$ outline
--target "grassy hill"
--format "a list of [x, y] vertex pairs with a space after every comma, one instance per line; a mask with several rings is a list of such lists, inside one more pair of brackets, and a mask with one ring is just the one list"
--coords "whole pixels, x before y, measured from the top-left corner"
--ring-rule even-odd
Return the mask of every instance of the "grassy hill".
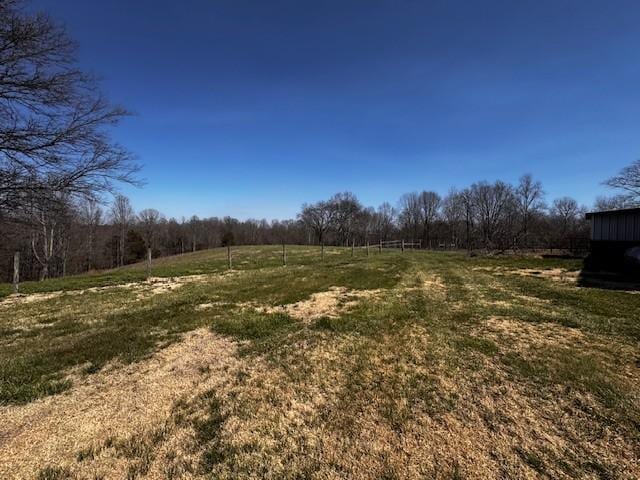
[[638, 478], [640, 450], [640, 296], [629, 292], [580, 287], [575, 281], [580, 264], [573, 260], [505, 257], [468, 257], [459, 253], [378, 251], [351, 253], [350, 249], [328, 248], [323, 263], [318, 248], [289, 247], [287, 267], [281, 266], [281, 246], [236, 248], [233, 271], [227, 269], [226, 250], [220, 249], [154, 260], [152, 278], [146, 282], [144, 263], [99, 273], [22, 285], [25, 296], [8, 296], [9, 286], [3, 284], [0, 305], [0, 452], [12, 452], [0, 464], [1, 478], [518, 478]]

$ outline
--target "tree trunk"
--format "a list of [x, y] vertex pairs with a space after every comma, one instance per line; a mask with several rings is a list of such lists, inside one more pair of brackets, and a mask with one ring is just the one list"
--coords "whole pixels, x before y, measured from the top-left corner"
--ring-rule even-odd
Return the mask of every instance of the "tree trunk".
[[40, 275], [40, 281], [42, 281], [48, 278], [49, 268], [49, 267], [48, 263], [42, 263], [42, 267]]

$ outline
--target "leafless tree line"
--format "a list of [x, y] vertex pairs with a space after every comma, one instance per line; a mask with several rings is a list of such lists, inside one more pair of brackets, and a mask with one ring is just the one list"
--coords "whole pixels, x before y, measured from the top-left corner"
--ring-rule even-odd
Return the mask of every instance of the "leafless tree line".
[[121, 107], [112, 105], [101, 95], [94, 77], [78, 70], [75, 60], [76, 46], [63, 29], [46, 15], [29, 13], [21, 0], [0, 0], [0, 221], [3, 248], [11, 247], [12, 239], [19, 238], [30, 245], [31, 258], [38, 264], [41, 278], [49, 277], [53, 265], [58, 263], [57, 272], [66, 273], [68, 254], [72, 247], [71, 232], [78, 216], [77, 207], [79, 201], [96, 203], [105, 193], [114, 192], [117, 182], [140, 183], [135, 174], [138, 169], [130, 153], [111, 139], [107, 130], [129, 113]]
[[128, 198], [118, 194], [110, 205], [105, 205], [91, 199], [77, 201], [73, 197], [59, 198], [50, 203], [33, 205], [29, 211], [21, 209], [21, 218], [6, 219], [0, 224], [3, 234], [3, 241], [0, 248], [3, 281], [8, 280], [11, 258], [15, 251], [20, 251], [22, 280], [42, 279], [89, 271], [116, 267], [142, 260], [150, 247], [154, 257], [173, 255], [222, 246], [236, 245], [294, 243], [299, 244], [307, 243], [308, 237], [305, 226], [297, 220], [273, 221], [251, 219], [242, 221], [231, 217], [201, 219], [195, 216], [188, 219], [167, 218], [156, 209], [145, 209], [135, 213]]
[[[349, 192], [338, 193], [327, 200], [302, 205], [298, 218], [280, 221], [240, 220], [230, 217], [168, 219], [158, 210], [151, 208], [135, 212], [128, 198], [118, 194], [109, 206], [92, 199], [76, 199], [71, 195], [56, 195], [52, 202], [37, 200], [18, 210], [20, 217], [0, 224], [7, 234], [0, 253], [8, 272], [13, 251], [21, 251], [24, 278], [42, 278], [120, 266], [143, 259], [149, 247], [154, 257], [179, 254], [228, 245], [279, 244], [374, 245], [381, 241], [400, 239], [422, 242], [424, 248], [464, 249], [490, 251], [537, 249], [557, 249], [570, 250], [585, 247], [588, 236], [588, 227], [585, 220], [586, 208], [570, 197], [557, 198], [547, 205], [543, 186], [530, 175], [523, 175], [516, 186], [501, 182], [477, 182], [464, 189], [452, 189], [443, 197], [431, 190], [404, 194], [395, 205], [385, 202], [377, 208], [363, 206], [356, 196]], [[598, 200], [595, 208], [621, 207], [616, 197]]]
[[411, 192], [402, 196], [395, 207], [386, 202], [376, 209], [363, 207], [352, 193], [337, 194], [328, 200], [304, 205], [298, 219], [313, 236], [313, 242], [346, 245], [353, 243], [363, 244], [402, 238], [414, 242], [420, 240], [424, 248], [457, 248], [495, 250], [539, 248], [569, 248], [585, 240], [587, 232], [584, 216], [586, 209], [569, 197], [555, 199], [549, 206], [545, 202], [545, 195], [541, 183], [533, 179], [531, 175], [524, 175], [515, 187], [499, 180], [493, 183], [478, 182], [462, 190], [453, 189], [443, 197], [433, 191]]

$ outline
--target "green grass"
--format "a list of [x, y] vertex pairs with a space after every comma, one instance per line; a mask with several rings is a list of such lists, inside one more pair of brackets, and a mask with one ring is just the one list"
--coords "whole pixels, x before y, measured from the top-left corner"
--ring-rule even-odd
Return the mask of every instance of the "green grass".
[[[119, 268], [60, 278], [48, 279], [44, 281], [29, 281], [20, 283], [20, 292], [27, 294], [42, 292], [69, 291], [97, 287], [109, 286], [141, 281], [146, 278], [146, 261]], [[167, 277], [219, 273], [228, 270], [227, 248], [217, 248], [174, 256], [158, 258], [152, 261], [152, 277]], [[255, 270], [282, 265], [282, 246], [244, 246], [242, 247], [232, 247], [232, 268], [240, 271]], [[287, 246], [287, 263], [291, 266], [307, 265], [320, 263], [320, 247]], [[347, 261], [351, 258], [351, 249], [341, 248], [325, 247], [325, 264], [332, 265]], [[0, 298], [12, 294], [12, 285], [8, 283], [0, 283]], [[363, 256], [361, 251], [357, 254]]]
[[[289, 247], [287, 267], [281, 266], [280, 247], [241, 247], [234, 252], [234, 273], [226, 274], [226, 251], [221, 249], [155, 260], [153, 275], [159, 277], [211, 274], [168, 293], [139, 295], [154, 286], [123, 286], [144, 277], [144, 265], [135, 265], [107, 272], [24, 284], [23, 292], [68, 292], [50, 299], [0, 307], [0, 405], [19, 405], [72, 388], [83, 376], [100, 375], [105, 364], [139, 362], [196, 328], [204, 327], [240, 343], [239, 355], [243, 365], [231, 382], [233, 394], [211, 391], [187, 409], [200, 451], [199, 470], [212, 475], [244, 476], [271, 471], [271, 458], [288, 467], [286, 478], [304, 477], [324, 467], [321, 447], [306, 445], [299, 431], [280, 432], [281, 420], [259, 430], [266, 443], [229, 444], [222, 433], [227, 421], [266, 421], [256, 412], [287, 412], [291, 391], [298, 392], [297, 403], [331, 392], [327, 400], [303, 426], [311, 432], [315, 427], [342, 438], [348, 451], [366, 427], [365, 419], [396, 440], [413, 435], [428, 418], [432, 428], [455, 417], [462, 425], [482, 419], [480, 428], [511, 444], [493, 453], [493, 460], [503, 466], [505, 478], [531, 471], [554, 478], [559, 475], [575, 476], [614, 471], [595, 455], [588, 440], [594, 430], [623, 432], [628, 448], [640, 449], [637, 378], [630, 366], [640, 358], [640, 295], [608, 289], [584, 288], [570, 282], [515, 275], [516, 269], [579, 269], [579, 262], [572, 259], [521, 257], [471, 257], [455, 252], [374, 252], [368, 257], [361, 251], [352, 259], [350, 249], [327, 249], [325, 262], [320, 261], [318, 248]], [[332, 287], [376, 292], [346, 309], [306, 322], [276, 310], [268, 313], [263, 308], [295, 303]], [[557, 439], [569, 441], [572, 451], [561, 453], [542, 442], [540, 449], [516, 436], [528, 431], [517, 412], [501, 409], [500, 399], [511, 392], [552, 426]], [[378, 477], [397, 477], [405, 460], [390, 451], [380, 457], [369, 458]], [[439, 460], [443, 463], [424, 475], [466, 478], [463, 457]], [[154, 442], [147, 442], [143, 456], [135, 453], [130, 475], [143, 475], [154, 460]], [[293, 435], [309, 458], [303, 462], [278, 435]], [[91, 445], [76, 452], [78, 463], [91, 463], [95, 451]], [[425, 426], [419, 437], [424, 445], [438, 441]], [[122, 285], [101, 291], [78, 294], [76, 290], [109, 285]], [[41, 473], [52, 479], [67, 472], [50, 467]], [[331, 472], [339, 476], [349, 470], [336, 460]], [[503, 330], [496, 330], [490, 320], [505, 320]], [[199, 375], [210, 375], [209, 366], [199, 366]], [[489, 395], [492, 400], [481, 404], [475, 399]], [[257, 374], [254, 364], [269, 367]]]

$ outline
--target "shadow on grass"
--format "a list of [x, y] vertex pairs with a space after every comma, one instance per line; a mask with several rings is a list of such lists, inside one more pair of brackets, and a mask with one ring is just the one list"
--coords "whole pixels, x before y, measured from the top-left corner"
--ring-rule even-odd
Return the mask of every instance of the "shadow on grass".
[[591, 271], [587, 269], [583, 269], [578, 276], [577, 283], [578, 287], [605, 289], [609, 290], [636, 291], [640, 292], [640, 274], [631, 272], [615, 272]]

